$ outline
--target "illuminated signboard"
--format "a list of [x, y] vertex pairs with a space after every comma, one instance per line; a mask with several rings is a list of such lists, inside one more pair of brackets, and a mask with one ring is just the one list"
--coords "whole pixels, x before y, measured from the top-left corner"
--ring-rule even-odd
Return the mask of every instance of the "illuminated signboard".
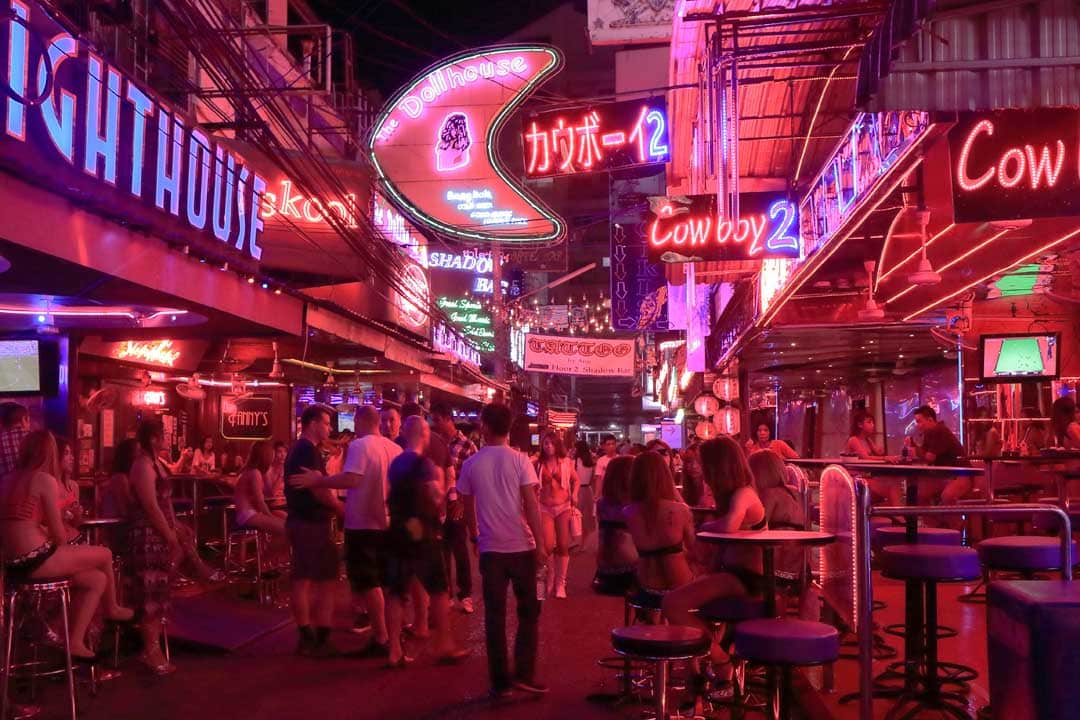
[[1037, 111], [1004, 111], [988, 113], [960, 113], [958, 122], [950, 131], [949, 139], [952, 162], [952, 180], [955, 220], [959, 223], [1080, 215], [1080, 112], [1075, 109], [1041, 109]]
[[403, 277], [403, 282], [406, 292], [393, 292], [394, 301], [398, 311], [398, 319], [410, 329], [417, 330], [424, 328], [428, 323], [427, 304], [429, 299], [430, 291], [427, 275], [420, 265], [411, 263], [406, 267]]
[[740, 215], [739, 219], [722, 219], [718, 214], [715, 194], [649, 198], [650, 210], [646, 215], [646, 237], [650, 260], [672, 262], [753, 260], [782, 257], [798, 257], [800, 250], [796, 206], [785, 195], [774, 193], [748, 193], [739, 196]]
[[494, 339], [495, 335], [492, 316], [483, 310], [481, 303], [470, 298], [462, 297], [449, 297], [444, 296], [437, 298], [436, 305], [445, 312], [452, 323], [462, 335], [466, 336], [481, 352], [488, 353], [495, 352]]
[[223, 396], [221, 402], [220, 426], [222, 436], [227, 439], [242, 440], [267, 440], [273, 438], [273, 398], [261, 397]]
[[320, 224], [329, 226], [328, 214], [336, 215], [346, 227], [354, 228], [358, 227], [358, 218], [360, 214], [356, 194], [347, 193], [342, 200], [330, 200], [324, 205], [318, 198], [306, 196], [295, 188], [293, 181], [283, 178], [276, 183], [268, 185], [261, 198], [259, 214], [265, 221], [281, 218], [283, 222], [293, 222], [301, 224]]
[[174, 345], [173, 341], [168, 339], [152, 341], [126, 341], [119, 343], [113, 354], [116, 359], [174, 368], [182, 353]]
[[804, 260], [823, 246], [849, 218], [876, 186], [878, 181], [923, 135], [930, 125], [928, 113], [915, 111], [891, 111], [879, 113], [862, 113], [857, 116], [800, 203], [799, 209]]
[[372, 220], [374, 225], [387, 240], [404, 250], [408, 256], [425, 268], [429, 266], [427, 254], [426, 239], [399, 213], [378, 193], [373, 193], [372, 202]]
[[436, 269], [458, 270], [475, 273], [479, 275], [490, 275], [493, 271], [493, 258], [490, 252], [466, 250], [461, 253], [432, 252], [429, 259], [429, 268]]
[[389, 199], [405, 210], [415, 222], [445, 235], [470, 241], [532, 242], [557, 240], [565, 234], [566, 224], [550, 208], [514, 181], [502, 164], [497, 151], [498, 135], [507, 119], [538, 85], [562, 68], [562, 56], [556, 48], [542, 45], [525, 44], [486, 47], [452, 56], [428, 68], [396, 94], [377, 117], [371, 136], [369, 151], [376, 174]]
[[635, 373], [634, 340], [587, 339], [531, 334], [526, 335], [524, 370], [532, 372], [573, 375], [618, 377], [633, 377]]
[[670, 161], [666, 102], [662, 97], [648, 100], [626, 101], [584, 109], [543, 113], [525, 120], [523, 124], [522, 139], [526, 177], [537, 178], [609, 170]]
[[194, 123], [113, 66], [84, 41], [71, 35], [36, 3], [12, 0], [0, 37], [0, 76], [6, 84], [0, 102], [0, 162], [24, 176], [134, 225], [145, 225], [161, 236], [173, 236], [239, 252], [258, 261], [263, 253], [259, 243], [265, 223], [257, 208], [267, 183], [238, 156], [213, 140]]
[[480, 351], [470, 342], [451, 330], [444, 323], [436, 323], [433, 328], [432, 337], [433, 345], [437, 351], [449, 354], [466, 363], [476, 366], [480, 366]]

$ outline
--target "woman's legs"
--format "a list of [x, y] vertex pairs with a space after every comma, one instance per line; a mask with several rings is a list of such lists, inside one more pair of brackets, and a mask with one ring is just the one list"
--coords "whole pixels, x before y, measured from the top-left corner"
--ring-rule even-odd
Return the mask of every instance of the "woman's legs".
[[273, 535], [277, 538], [283, 538], [285, 535], [285, 522], [284, 518], [273, 515], [268, 515], [261, 513], [257, 513], [245, 522], [244, 526], [267, 532]]
[[95, 568], [77, 572], [68, 578], [73, 591], [69, 610], [71, 651], [73, 655], [81, 657], [91, 657], [94, 653], [86, 643], [86, 636], [89, 625], [100, 603], [107, 582], [104, 574]]
[[569, 559], [569, 546], [571, 541], [570, 530], [570, 512], [566, 511], [553, 519], [555, 539], [553, 561], [555, 568], [554, 572], [555, 598], [566, 598], [566, 583]]
[[161, 643], [161, 637], [163, 625], [161, 616], [148, 617], [144, 618], [139, 627], [140, 634], [142, 641], [144, 662], [148, 665], [154, 667], [164, 665], [166, 661]]
[[[662, 606], [664, 616], [671, 624], [696, 627], [706, 631], [710, 628], [696, 616], [695, 611], [710, 601], [722, 597], [748, 595], [747, 590], [740, 580], [732, 574], [721, 572], [702, 576], [688, 584], [674, 590], [664, 596]], [[718, 643], [713, 643], [711, 655], [714, 663], [722, 663], [728, 660]], [[718, 633], [722, 634], [723, 629], [719, 628]]]
[[401, 642], [404, 609], [403, 604], [403, 596], [395, 591], [387, 592], [386, 605], [386, 615], [388, 627], [388, 640], [389, 652], [388, 659], [390, 664], [396, 664], [404, 658], [404, 652]]
[[[99, 571], [103, 576], [104, 586], [98, 596], [104, 602], [103, 609], [106, 616], [114, 620], [130, 620], [133, 616], [133, 611], [122, 607], [117, 603], [113, 570], [113, 555], [109, 549], [101, 546], [87, 545], [74, 546], [64, 545], [56, 548], [55, 552], [32, 575], [36, 578], [69, 578], [74, 582], [74, 575], [89, 570]], [[98, 609], [96, 603], [92, 610]]]

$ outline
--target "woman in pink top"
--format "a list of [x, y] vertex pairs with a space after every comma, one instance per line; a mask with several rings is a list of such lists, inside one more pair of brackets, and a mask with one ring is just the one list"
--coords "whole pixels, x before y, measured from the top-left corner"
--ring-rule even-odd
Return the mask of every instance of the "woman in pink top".
[[87, 629], [100, 604], [107, 618], [118, 621], [130, 621], [134, 612], [118, 604], [113, 573], [113, 556], [109, 549], [101, 546], [69, 545], [60, 513], [57, 479], [60, 469], [56, 440], [50, 431], [40, 430], [29, 434], [21, 445], [15, 469], [0, 482], [0, 540], [5, 552], [5, 571], [8, 582], [40, 578], [67, 579], [73, 590], [70, 614], [71, 628], [71, 655], [79, 659], [92, 659], [95, 653], [86, 643]]
[[570, 530], [570, 517], [577, 491], [578, 479], [573, 463], [567, 455], [561, 438], [555, 433], [548, 433], [543, 439], [539, 458], [536, 465], [537, 476], [540, 480], [540, 507], [544, 530], [544, 540], [547, 552], [552, 553], [552, 562], [548, 564], [547, 589], [549, 595], [553, 593], [555, 598], [566, 598], [566, 585], [571, 537]]
[[756, 427], [756, 440], [751, 440], [746, 443], [746, 452], [749, 453], [759, 450], [770, 450], [781, 456], [784, 459], [795, 459], [799, 457], [798, 453], [789, 445], [782, 440], [776, 439], [771, 439], [771, 429], [767, 423], [759, 423]]

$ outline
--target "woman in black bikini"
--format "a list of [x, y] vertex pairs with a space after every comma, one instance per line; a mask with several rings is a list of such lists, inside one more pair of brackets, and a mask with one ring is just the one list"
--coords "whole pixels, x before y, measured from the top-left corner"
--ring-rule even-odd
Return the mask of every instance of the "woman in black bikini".
[[603, 493], [597, 505], [599, 532], [596, 574], [594, 580], [594, 588], [603, 593], [625, 593], [633, 587], [636, 577], [636, 569], [639, 559], [626, 519], [626, 506], [631, 502], [630, 481], [634, 459], [629, 457], [616, 457], [609, 464], [605, 472], [606, 482], [603, 487]]
[[[719, 518], [701, 526], [704, 531], [725, 532], [766, 529], [767, 522], [764, 508], [754, 487], [753, 478], [743, 450], [736, 441], [728, 437], [719, 437], [703, 443], [700, 452], [705, 481], [714, 495]], [[712, 560], [710, 573], [699, 577], [687, 585], [664, 596], [663, 613], [671, 624], [691, 626], [705, 629], [705, 625], [695, 616], [695, 611], [710, 601], [720, 597], [759, 594], [763, 587], [760, 550], [721, 547]]]
[[634, 458], [631, 474], [631, 496], [633, 501], [626, 509], [627, 524], [639, 557], [638, 568], [638, 581], [643, 591], [664, 595], [689, 583], [693, 578], [687, 555], [694, 542], [693, 516], [689, 508], [678, 495], [667, 461], [655, 451], [647, 451]]

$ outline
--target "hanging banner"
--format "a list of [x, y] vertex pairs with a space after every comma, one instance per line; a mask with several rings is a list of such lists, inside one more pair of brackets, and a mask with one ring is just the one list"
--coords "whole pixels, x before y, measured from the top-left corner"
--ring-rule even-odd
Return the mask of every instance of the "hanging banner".
[[713, 261], [738, 261], [771, 258], [796, 258], [800, 255], [799, 228], [796, 205], [782, 193], [744, 193], [739, 196], [740, 217], [736, 219], [722, 219], [718, 212], [715, 193], [702, 195], [649, 197], [649, 209], [645, 217], [649, 260], [675, 263]]
[[648, 207], [646, 197], [666, 194], [666, 173], [662, 171], [642, 177], [622, 178], [612, 177], [610, 183], [611, 233], [610, 271], [612, 324], [615, 331], [637, 332], [644, 331], [663, 331], [669, 328], [667, 313], [667, 297], [668, 289], [664, 265], [649, 261], [645, 225], [642, 220]]
[[604, 171], [670, 161], [666, 100], [662, 97], [649, 99], [618, 102], [593, 107], [540, 113], [523, 121], [522, 140], [526, 177], [530, 179]]
[[524, 371], [571, 375], [618, 377], [634, 377], [634, 340], [584, 339], [569, 337], [530, 334], [526, 335]]
[[559, 50], [548, 45], [522, 44], [486, 47], [457, 54], [430, 66], [388, 101], [374, 124], [368, 149], [377, 178], [389, 199], [408, 213], [416, 223], [434, 231], [463, 240], [493, 242], [553, 242], [565, 236], [566, 224], [544, 203], [515, 181], [498, 156], [498, 137], [504, 123], [533, 90], [561, 69], [564, 60]]
[[639, 0], [635, 2], [624, 0], [587, 0], [588, 24], [590, 41], [596, 45], [613, 44], [624, 45], [662, 43], [667, 44], [671, 39], [675, 0]]

